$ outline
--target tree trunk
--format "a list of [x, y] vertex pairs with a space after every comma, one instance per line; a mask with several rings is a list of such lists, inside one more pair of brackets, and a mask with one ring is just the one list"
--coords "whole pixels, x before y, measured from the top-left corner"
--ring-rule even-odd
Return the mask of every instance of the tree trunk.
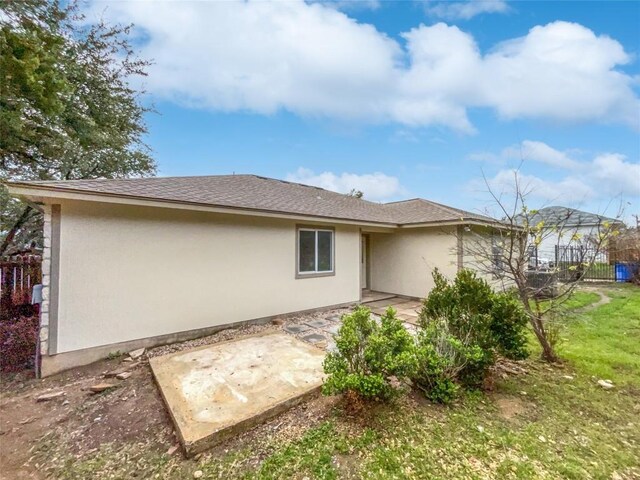
[[538, 340], [542, 348], [542, 353], [541, 355], [542, 359], [550, 363], [556, 362], [559, 360], [555, 352], [553, 347], [549, 341], [545, 332], [544, 327], [540, 318], [530, 317], [530, 322]]
[[11, 245], [14, 239], [17, 232], [25, 223], [28, 219], [31, 212], [33, 210], [31, 206], [26, 206], [22, 213], [6, 236], [0, 247], [0, 257], [5, 255], [6, 252]]

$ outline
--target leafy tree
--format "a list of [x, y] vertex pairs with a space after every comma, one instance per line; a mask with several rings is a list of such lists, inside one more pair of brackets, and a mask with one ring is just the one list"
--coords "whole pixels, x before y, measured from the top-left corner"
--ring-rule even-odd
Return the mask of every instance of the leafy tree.
[[[572, 218], [576, 211], [569, 209], [566, 216], [545, 221], [540, 219], [537, 210], [528, 208], [528, 197], [532, 192], [527, 186], [522, 184], [517, 170], [514, 174], [514, 188], [512, 197], [504, 192], [495, 192], [487, 181], [487, 188], [502, 218], [495, 228], [470, 228], [458, 238], [464, 245], [464, 255], [468, 260], [471, 268], [486, 277], [490, 277], [513, 289], [517, 300], [525, 314], [542, 350], [541, 357], [550, 363], [560, 360], [555, 349], [562, 318], [565, 313], [563, 306], [583, 281], [585, 275], [609, 248], [611, 242], [617, 237], [624, 226], [621, 209], [612, 221], [600, 219], [595, 226], [590, 224], [593, 234], [586, 238], [580, 238], [581, 218]], [[531, 263], [535, 258], [534, 253], [544, 240], [556, 238], [556, 248], [563, 237], [587, 247], [577, 249], [581, 254], [576, 265], [568, 267], [573, 274], [560, 283], [557, 276], [559, 269], [558, 264], [546, 272], [538, 272], [538, 266]], [[502, 314], [514, 310], [509, 304], [514, 300], [505, 298], [501, 305], [496, 306], [496, 311]], [[516, 322], [503, 331], [502, 335], [508, 334], [512, 326], [518, 326]], [[511, 320], [517, 320], [519, 316], [513, 316]], [[509, 348], [518, 348], [516, 343]]]
[[[143, 176], [155, 174], [155, 164], [143, 139], [146, 129], [144, 114], [150, 110], [140, 102], [141, 92], [132, 86], [134, 77], [143, 76], [150, 62], [136, 58], [129, 42], [130, 26], [108, 25], [101, 21], [88, 27], [74, 3], [40, 0], [22, 0], [18, 2], [0, 0], [0, 180], [60, 180]], [[40, 214], [34, 209], [10, 198], [4, 186], [0, 186], [0, 255], [39, 239]]]

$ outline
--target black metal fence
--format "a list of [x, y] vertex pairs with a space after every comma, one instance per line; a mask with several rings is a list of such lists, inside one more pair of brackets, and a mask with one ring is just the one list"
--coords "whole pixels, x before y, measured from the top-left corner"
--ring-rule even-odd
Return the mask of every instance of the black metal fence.
[[588, 280], [595, 281], [616, 281], [616, 269], [615, 265], [609, 262], [608, 252], [599, 250], [595, 248], [582, 245], [563, 246], [559, 245], [555, 249], [555, 266], [560, 281]]

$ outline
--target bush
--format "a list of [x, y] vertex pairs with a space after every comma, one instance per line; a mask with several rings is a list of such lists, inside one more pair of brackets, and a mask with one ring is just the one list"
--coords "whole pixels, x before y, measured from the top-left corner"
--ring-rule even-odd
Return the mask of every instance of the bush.
[[403, 379], [411, 373], [413, 357], [413, 339], [401, 323], [395, 316], [395, 312], [390, 308], [381, 319], [379, 323], [371, 317], [369, 308], [358, 306], [353, 312], [342, 317], [342, 325], [335, 338], [337, 351], [328, 353], [324, 363], [324, 371], [328, 375], [323, 386], [323, 393], [328, 395], [342, 393], [346, 393], [368, 400], [387, 400], [398, 393], [399, 387], [393, 379]]
[[425, 300], [420, 315], [420, 331], [417, 343], [413, 379], [416, 384], [431, 400], [445, 403], [451, 400], [458, 390], [458, 384], [472, 388], [481, 387], [498, 353], [514, 360], [527, 357], [525, 331], [526, 315], [516, 299], [508, 293], [495, 293], [487, 283], [468, 270], [461, 270], [451, 284], [436, 269], [433, 274], [435, 286]]
[[498, 352], [505, 357], [515, 360], [519, 360], [527, 358], [529, 354], [527, 347], [526, 326], [528, 322], [527, 315], [519, 301], [514, 297], [513, 293], [507, 292], [493, 293], [493, 300], [490, 314], [492, 318], [491, 325], [491, 330], [497, 343]]
[[486, 281], [477, 277], [474, 272], [464, 269], [458, 272], [454, 281], [450, 283], [436, 269], [433, 273], [435, 286], [425, 300], [420, 316], [421, 323], [428, 322], [431, 318], [448, 317], [452, 333], [459, 338], [470, 336], [471, 342], [477, 344], [485, 350], [500, 354], [511, 359], [522, 359], [528, 357], [526, 333], [527, 316], [519, 302], [508, 292], [495, 293]]
[[39, 320], [37, 316], [30, 317], [21, 317], [16, 319], [0, 322], [0, 370], [4, 372], [15, 372], [32, 366], [34, 361], [37, 341]]

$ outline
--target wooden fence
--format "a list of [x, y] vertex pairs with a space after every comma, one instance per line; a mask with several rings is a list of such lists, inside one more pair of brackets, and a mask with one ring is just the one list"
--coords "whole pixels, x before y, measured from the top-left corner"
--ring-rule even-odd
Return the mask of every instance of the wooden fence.
[[41, 256], [32, 254], [17, 255], [0, 260], [0, 317], [5, 317], [23, 309], [22, 307], [30, 305], [32, 298], [32, 289], [34, 285], [41, 283], [42, 278], [41, 269]]

